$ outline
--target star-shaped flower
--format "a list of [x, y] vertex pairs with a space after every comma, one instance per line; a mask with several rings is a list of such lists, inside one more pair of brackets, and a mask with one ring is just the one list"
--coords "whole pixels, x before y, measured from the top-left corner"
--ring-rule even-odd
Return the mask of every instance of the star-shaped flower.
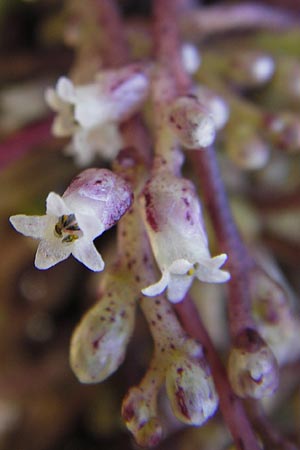
[[100, 221], [95, 215], [91, 216], [76, 211], [68, 206], [68, 201], [52, 191], [47, 197], [46, 206], [46, 215], [42, 216], [36, 216], [16, 215], [11, 217], [10, 221], [16, 230], [23, 234], [40, 240], [35, 259], [35, 266], [39, 269], [47, 269], [68, 258], [71, 254], [90, 269], [94, 271], [101, 271], [104, 267], [104, 263], [101, 256], [97, 251], [92, 241], [103, 232], [104, 228]]
[[158, 295], [167, 288], [167, 296], [170, 301], [175, 303], [181, 301], [190, 287], [195, 277], [204, 282], [219, 283], [227, 281], [230, 277], [229, 273], [219, 269], [227, 259], [227, 254], [222, 254], [212, 258], [209, 251], [207, 237], [202, 218], [200, 203], [191, 182], [185, 179], [180, 179], [162, 170], [148, 182], [143, 194], [144, 206], [144, 217], [154, 255], [162, 274], [161, 280], [142, 290], [143, 294], [150, 296]]
[[35, 259], [35, 266], [40, 269], [47, 269], [68, 258], [71, 254], [90, 269], [94, 271], [102, 271], [105, 263], [93, 244], [93, 240], [107, 229], [113, 226], [129, 207], [132, 201], [132, 194], [128, 185], [123, 179], [107, 169], [89, 169], [76, 176], [62, 197], [52, 191], [48, 196], [46, 202], [46, 214], [42, 216], [17, 215], [10, 217], [10, 221], [16, 230], [23, 234], [40, 240]]

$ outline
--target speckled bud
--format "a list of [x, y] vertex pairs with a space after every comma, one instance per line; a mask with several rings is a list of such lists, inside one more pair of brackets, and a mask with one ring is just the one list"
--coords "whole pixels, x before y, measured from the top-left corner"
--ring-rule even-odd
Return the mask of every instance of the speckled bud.
[[215, 124], [212, 116], [209, 111], [204, 105], [200, 103], [196, 96], [182, 96], [173, 101], [169, 110], [169, 124], [173, 132], [183, 146], [192, 149], [198, 149], [202, 147], [206, 147], [212, 144], [215, 138], [216, 130]]
[[132, 387], [123, 402], [122, 409], [122, 417], [126, 424], [126, 425], [133, 435], [138, 445], [145, 447], [154, 447], [159, 443], [162, 437], [162, 427], [156, 415], [156, 409], [154, 406], [153, 399], [143, 393], [143, 389], [136, 387]]
[[112, 277], [110, 284], [106, 286], [105, 293], [100, 301], [87, 312], [75, 330], [71, 341], [70, 358], [71, 367], [78, 378], [82, 383], [96, 383], [102, 381], [115, 372], [124, 360], [127, 345], [132, 333], [134, 325], [134, 321], [135, 307], [132, 293], [126, 279], [122, 280]]
[[201, 425], [216, 412], [218, 404], [218, 399], [213, 382], [209, 367], [203, 358], [197, 360], [191, 357], [179, 355], [172, 363], [168, 369], [166, 375], [166, 384], [167, 392], [174, 415], [182, 422], [191, 425]]
[[278, 386], [278, 367], [277, 362], [272, 352], [267, 345], [255, 330], [248, 329], [243, 332], [235, 339], [234, 346], [230, 352], [228, 364], [228, 374], [232, 387], [236, 394], [243, 398], [253, 398], [260, 399], [264, 397], [271, 396], [276, 390]]
[[197, 85], [194, 91], [194, 93], [202, 105], [203, 104], [207, 108], [209, 112], [212, 116], [215, 124], [216, 129], [219, 130], [223, 128], [226, 124], [229, 118], [230, 113], [229, 106], [225, 99], [224, 99], [219, 95], [204, 85]]
[[105, 229], [112, 227], [122, 216], [127, 211], [131, 204], [133, 199], [132, 191], [128, 183], [119, 176], [107, 169], [100, 169], [92, 168], [83, 171], [72, 180], [69, 186], [62, 196], [67, 200], [70, 207], [75, 206], [80, 209], [82, 213], [92, 213], [99, 219]]

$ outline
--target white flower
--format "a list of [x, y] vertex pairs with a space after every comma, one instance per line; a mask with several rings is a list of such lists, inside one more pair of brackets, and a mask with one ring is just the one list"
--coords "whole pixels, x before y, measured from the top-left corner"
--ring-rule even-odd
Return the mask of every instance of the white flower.
[[[96, 152], [107, 159], [113, 159], [122, 145], [122, 139], [118, 129], [119, 123], [127, 119], [138, 110], [147, 96], [149, 83], [146, 74], [136, 65], [131, 65], [118, 70], [109, 70], [101, 72], [92, 83], [78, 86], [74, 85], [71, 80], [65, 77], [60, 77], [55, 88], [46, 90], [46, 100], [49, 105], [58, 114], [54, 120], [52, 130], [54, 135], [63, 137], [68, 136], [73, 136], [72, 142], [68, 149], [68, 153], [74, 154], [78, 162], [83, 165], [89, 163]], [[107, 141], [112, 142], [108, 147]]]
[[48, 196], [46, 202], [46, 216], [35, 216], [17, 215], [10, 217], [10, 221], [16, 230], [23, 234], [40, 240], [35, 259], [35, 266], [40, 269], [47, 269], [64, 260], [72, 254], [75, 258], [94, 271], [102, 271], [105, 263], [93, 244], [93, 240], [107, 229], [113, 226], [129, 207], [132, 200], [132, 194], [130, 188], [124, 180], [107, 169], [89, 169], [76, 176], [62, 197], [52, 191]]
[[156, 283], [142, 290], [143, 294], [150, 296], [158, 295], [167, 288], [167, 296], [170, 301], [175, 303], [181, 301], [190, 287], [195, 277], [201, 281], [218, 283], [227, 281], [230, 277], [229, 273], [219, 269], [227, 259], [227, 255], [223, 254], [215, 257], [211, 257], [208, 247], [207, 237], [202, 218], [200, 204], [191, 181], [180, 179], [166, 172], [161, 171], [149, 181], [143, 193], [144, 207], [144, 217], [154, 255], [162, 274], [161, 279]]
[[72, 254], [78, 260], [94, 271], [101, 271], [104, 267], [104, 263], [100, 255], [97, 251], [93, 244], [93, 240], [103, 232], [104, 228], [100, 221], [95, 215], [91, 216], [69, 208], [67, 200], [52, 192], [47, 197], [46, 206], [46, 215], [42, 216], [34, 216], [18, 215], [10, 217], [10, 221], [16, 230], [23, 234], [40, 240], [35, 259], [35, 266], [39, 269], [47, 269], [64, 260]]

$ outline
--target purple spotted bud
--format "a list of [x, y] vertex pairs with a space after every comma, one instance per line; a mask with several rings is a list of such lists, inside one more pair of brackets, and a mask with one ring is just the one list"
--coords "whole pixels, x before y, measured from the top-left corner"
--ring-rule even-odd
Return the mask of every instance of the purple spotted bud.
[[218, 405], [218, 398], [215, 389], [210, 370], [206, 362], [203, 358], [199, 359], [185, 355], [180, 355], [172, 362], [166, 373], [166, 384], [167, 392], [174, 415], [182, 422], [191, 425], [201, 425], [215, 413]]
[[243, 398], [253, 398], [260, 399], [264, 397], [271, 396], [276, 390], [278, 386], [278, 367], [277, 362], [271, 350], [255, 330], [247, 329], [235, 339], [233, 348], [230, 353], [228, 364], [228, 374], [232, 387], [236, 394]]
[[145, 447], [154, 447], [159, 443], [162, 437], [162, 427], [156, 415], [156, 395], [152, 396], [147, 395], [143, 389], [136, 387], [132, 387], [123, 402], [122, 409], [122, 415], [127, 427], [133, 435], [138, 445]]
[[93, 307], [87, 312], [74, 332], [71, 343], [70, 356], [71, 367], [78, 378], [82, 383], [96, 383], [102, 381], [115, 372], [124, 360], [127, 345], [132, 333], [134, 325], [135, 306], [133, 300], [133, 293], [125, 278], [123, 279], [112, 276], [109, 283], [105, 288], [105, 293], [102, 299]]
[[200, 103], [196, 96], [182, 96], [174, 100], [170, 106], [169, 113], [169, 124], [173, 132], [183, 146], [192, 149], [197, 149], [211, 145], [215, 138], [216, 129], [212, 114], [210, 112], [202, 103]]

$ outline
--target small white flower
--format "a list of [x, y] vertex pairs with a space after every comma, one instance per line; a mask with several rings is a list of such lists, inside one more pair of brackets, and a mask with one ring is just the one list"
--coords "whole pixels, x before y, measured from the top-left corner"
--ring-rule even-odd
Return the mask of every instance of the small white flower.
[[[53, 134], [60, 137], [73, 136], [73, 140], [67, 151], [75, 155], [78, 162], [82, 165], [88, 164], [96, 153], [109, 160], [113, 159], [122, 145], [122, 139], [117, 126], [137, 111], [147, 96], [149, 83], [148, 78], [144, 71], [136, 65], [131, 65], [118, 70], [109, 70], [101, 72], [92, 83], [83, 85], [75, 86], [71, 80], [66, 77], [60, 77], [55, 88], [46, 90], [46, 100], [49, 105], [57, 114], [52, 127]], [[112, 138], [112, 143], [108, 146], [107, 144]]]
[[100, 221], [95, 215], [91, 216], [69, 208], [67, 199], [62, 198], [57, 194], [52, 192], [47, 197], [46, 206], [46, 215], [42, 216], [35, 216], [17, 215], [10, 217], [10, 221], [16, 230], [23, 234], [40, 240], [35, 259], [35, 266], [39, 269], [47, 269], [66, 259], [72, 254], [75, 258], [94, 271], [101, 271], [104, 267], [104, 263], [100, 255], [97, 251], [93, 244], [93, 240], [103, 232], [104, 228]]
[[230, 277], [229, 273], [219, 269], [227, 259], [227, 255], [223, 254], [212, 258], [209, 251], [207, 237], [202, 218], [200, 204], [191, 181], [180, 179], [168, 173], [162, 171], [150, 180], [146, 186], [143, 196], [144, 204], [144, 217], [154, 255], [162, 274], [161, 279], [156, 283], [142, 290], [143, 294], [150, 296], [158, 295], [167, 288], [167, 296], [170, 301], [175, 303], [181, 301], [190, 287], [195, 277], [204, 282], [218, 283], [227, 281]]
[[10, 217], [10, 221], [16, 230], [23, 234], [40, 240], [35, 259], [35, 266], [40, 269], [47, 269], [68, 258], [71, 254], [90, 269], [94, 271], [101, 271], [105, 267], [101, 256], [96, 249], [93, 243], [95, 238], [114, 225], [130, 206], [132, 201], [132, 193], [128, 184], [120, 177], [107, 169], [89, 169], [76, 176], [62, 197], [52, 191], [48, 196], [46, 202], [46, 216], [35, 216], [17, 215]]

